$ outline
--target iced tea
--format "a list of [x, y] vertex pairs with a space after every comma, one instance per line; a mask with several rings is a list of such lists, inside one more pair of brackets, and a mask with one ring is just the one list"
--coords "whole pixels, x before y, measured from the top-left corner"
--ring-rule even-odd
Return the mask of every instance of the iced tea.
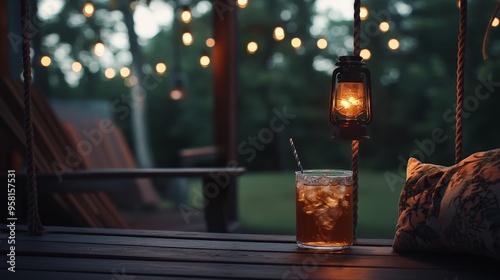
[[305, 170], [304, 173], [296, 172], [296, 238], [299, 247], [316, 249], [339, 250], [349, 247], [353, 241], [352, 180], [352, 172], [345, 170]]

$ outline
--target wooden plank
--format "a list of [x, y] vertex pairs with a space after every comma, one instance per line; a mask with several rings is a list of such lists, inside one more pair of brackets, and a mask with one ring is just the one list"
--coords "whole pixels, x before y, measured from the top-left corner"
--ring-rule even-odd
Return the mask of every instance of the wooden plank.
[[[102, 259], [74, 258], [40, 257], [25, 256], [16, 267], [20, 270], [38, 270], [68, 272], [107, 273], [113, 270], [118, 271], [125, 270], [127, 275], [166, 276], [174, 276], [228, 279], [303, 279], [307, 278], [318, 279], [398, 279], [457, 279], [491, 279], [495, 275], [485, 271], [463, 272], [445, 269], [439, 270], [411, 269], [380, 268], [374, 267], [328, 267], [318, 266], [313, 262], [305, 262], [299, 267], [293, 265], [255, 264], [235, 264], [204, 262], [160, 261], [149, 261]], [[8, 265], [1, 263], [2, 268]]]
[[[40, 242], [66, 242], [71, 243], [94, 244], [128, 245], [133, 246], [145, 246], [163, 248], [179, 248], [196, 249], [219, 250], [235, 250], [250, 251], [273, 252], [286, 252], [295, 253], [314, 254], [314, 251], [299, 249], [294, 242], [285, 243], [265, 242], [247, 241], [249, 242], [235, 241], [207, 240], [187, 239], [183, 240], [163, 238], [142, 238], [121, 236], [85, 235], [63, 234], [49, 234], [36, 239]], [[347, 255], [379, 255], [384, 256], [397, 254], [393, 252], [391, 247], [361, 246], [354, 246], [349, 250], [341, 253]], [[24, 233], [20, 233], [15, 237], [19, 240], [32, 240], [32, 238]]]
[[193, 248], [189, 249], [183, 248], [166, 248], [142, 246], [110, 245], [104, 244], [88, 244], [59, 242], [55, 243], [31, 241], [22, 241], [16, 247], [16, 253], [23, 256], [34, 255], [40, 255], [54, 257], [88, 258], [101, 259], [126, 259], [156, 261], [176, 261], [199, 262], [228, 263], [251, 264], [276, 264], [301, 265], [305, 259], [311, 259], [316, 261], [318, 266], [343, 267], [364, 267], [420, 269], [434, 270], [449, 269], [460, 271], [476, 270], [497, 272], [494, 260], [485, 260], [481, 262], [473, 261], [455, 256], [451, 256], [441, 259], [431, 256], [425, 261], [409, 257], [404, 257], [397, 255], [352, 255], [345, 252], [331, 253], [306, 253], [300, 250], [293, 252], [273, 252], [229, 250], [208, 250]]
[[[15, 274], [12, 273], [0, 272], [1, 279], [16, 279], [23, 280], [27, 279], [48, 280], [90, 280], [88, 279], [97, 280], [164, 280], [165, 278], [161, 276], [154, 276], [134, 275], [130, 274], [125, 270], [112, 270], [106, 273], [93, 273], [71, 272], [58, 272], [54, 271], [32, 270], [16, 270]], [[169, 277], [170, 280], [199, 280], [199, 278], [185, 277]]]

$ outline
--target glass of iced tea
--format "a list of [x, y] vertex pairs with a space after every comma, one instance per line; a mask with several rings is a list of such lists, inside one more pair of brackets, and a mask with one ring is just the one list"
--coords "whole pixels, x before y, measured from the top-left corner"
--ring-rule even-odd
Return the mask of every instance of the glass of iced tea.
[[352, 171], [344, 170], [304, 170], [304, 172], [296, 171], [296, 238], [298, 246], [302, 248], [332, 250], [340, 250], [345, 249], [351, 246], [353, 241], [353, 206], [352, 208], [353, 192]]

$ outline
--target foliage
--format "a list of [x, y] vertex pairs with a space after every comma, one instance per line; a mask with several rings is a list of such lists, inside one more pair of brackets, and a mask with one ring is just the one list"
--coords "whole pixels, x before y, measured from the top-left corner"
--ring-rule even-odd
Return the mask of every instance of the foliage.
[[[249, 137], [258, 137], [276, 114], [273, 109], [296, 115], [283, 130], [272, 135], [273, 140], [256, 150], [256, 157], [250, 160], [249, 154], [240, 152], [239, 159], [242, 165], [254, 170], [295, 169], [287, 138], [293, 137], [304, 165], [308, 168], [350, 168], [350, 143], [331, 140], [332, 127], [327, 118], [329, 101], [330, 75], [336, 56], [349, 54], [352, 50], [352, 20], [328, 20], [326, 27], [311, 35], [312, 18], [320, 13], [330, 18], [337, 18], [333, 12], [314, 10], [315, 1], [289, 0], [271, 1], [251, 0], [248, 7], [239, 11], [238, 42], [238, 146], [249, 142]], [[369, 11], [369, 17], [362, 22], [362, 46], [372, 52], [367, 64], [372, 73], [373, 87], [374, 120], [370, 128], [372, 140], [361, 143], [361, 166], [383, 169], [395, 169], [410, 156], [418, 156], [425, 161], [446, 164], [453, 163], [454, 129], [455, 76], [458, 27], [458, 9], [455, 1], [363, 0]], [[147, 92], [148, 114], [152, 145], [158, 167], [180, 165], [177, 154], [179, 149], [211, 145], [213, 141], [211, 68], [201, 68], [198, 61], [202, 51], [211, 52], [205, 45], [205, 39], [211, 36], [212, 13], [198, 14], [188, 25], [195, 39], [192, 46], [180, 46], [181, 68], [188, 78], [188, 93], [183, 99], [176, 101], [170, 99], [168, 93], [172, 85], [173, 63], [175, 59], [174, 44], [179, 44], [180, 36], [167, 25], [154, 37], [141, 43], [145, 58], [145, 70], [158, 84]], [[490, 59], [484, 62], [481, 57], [482, 37], [495, 2], [471, 1], [469, 5], [466, 70], [466, 116], [464, 122], [464, 155], [480, 150], [497, 148], [500, 137], [498, 125], [495, 120], [496, 107], [500, 102], [497, 83], [485, 88], [484, 81], [499, 81], [499, 32], [493, 29], [489, 45]], [[65, 43], [70, 46], [73, 59], [92, 56], [89, 50], [99, 36], [106, 42], [113, 32], [122, 32], [119, 11], [109, 11], [107, 7], [99, 7], [96, 15], [80, 24], [67, 25], [68, 19], [81, 12], [80, 1], [66, 1], [63, 9], [57, 16], [46, 21], [43, 30], [45, 35], [58, 34], [60, 40], [51, 45], [45, 41], [41, 51], [53, 55], [59, 45]], [[90, 64], [84, 64], [84, 73], [77, 87], [71, 87], [64, 80], [64, 69], [55, 66], [47, 68], [51, 96], [70, 98], [103, 98], [112, 101], [130, 93], [119, 75], [112, 79], [104, 79], [104, 66], [96, 74], [89, 71]], [[284, 27], [287, 36], [282, 42], [272, 39], [273, 29], [279, 25]], [[160, 61], [166, 61], [169, 69], [166, 75], [157, 75], [153, 66]], [[435, 129], [443, 129], [447, 141], [436, 143], [432, 138]], [[130, 118], [116, 118], [130, 139]], [[330, 46], [325, 50], [318, 50], [315, 40], [320, 37], [326, 37]], [[260, 46], [255, 54], [246, 53], [246, 43], [256, 41]], [[400, 48], [394, 52], [387, 47], [387, 40], [397, 38], [400, 42]], [[302, 38], [302, 47], [298, 50], [291, 47], [290, 39], [294, 37]], [[391, 29], [386, 33], [379, 31], [378, 24], [382, 21], [388, 21]], [[112, 50], [115, 57], [126, 49], [117, 48]], [[478, 100], [477, 92], [487, 95], [489, 89], [490, 95]]]

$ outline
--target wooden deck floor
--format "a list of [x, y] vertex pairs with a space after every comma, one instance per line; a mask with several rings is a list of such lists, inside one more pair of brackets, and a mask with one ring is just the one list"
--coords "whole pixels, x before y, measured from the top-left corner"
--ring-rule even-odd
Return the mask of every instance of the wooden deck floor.
[[498, 279], [500, 262], [490, 259], [459, 255], [437, 254], [420, 254], [398, 255], [392, 251], [391, 240], [359, 240], [350, 250], [334, 253], [321, 253], [297, 248], [293, 236], [230, 234], [163, 231], [129, 230], [47, 227], [48, 235], [37, 237], [28, 236], [24, 230], [18, 230], [15, 237], [16, 273], [7, 271], [8, 263], [4, 260], [9, 251], [6, 243], [8, 236], [3, 224], [0, 240], [2, 260], [0, 264], [0, 279], [104, 279], [108, 280], [171, 279], [424, 279], [454, 280], [473, 279]]

